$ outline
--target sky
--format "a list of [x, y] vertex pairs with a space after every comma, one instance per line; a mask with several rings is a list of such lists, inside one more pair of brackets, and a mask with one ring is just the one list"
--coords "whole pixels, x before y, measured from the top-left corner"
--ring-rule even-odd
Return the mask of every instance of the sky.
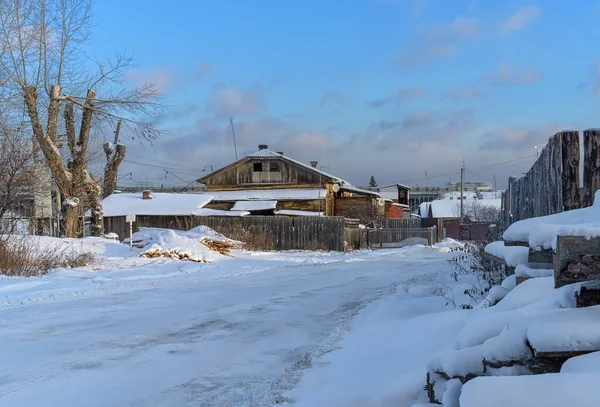
[[128, 142], [128, 155], [120, 170], [121, 184], [146, 182], [182, 185], [236, 160], [229, 118], [233, 117], [239, 158], [257, 150], [260, 143], [305, 163], [315, 160], [327, 171], [358, 185], [366, 185], [372, 175], [380, 185], [396, 183], [433, 186], [459, 180], [463, 159], [468, 180], [496, 180], [499, 188], [505, 187], [508, 176], [526, 173], [549, 137], [563, 129], [581, 130], [600, 126], [600, 25], [600, 0], [561, 1], [481, 0], [241, 0], [198, 1], [98, 0], [89, 53], [96, 57], [110, 57], [123, 51], [135, 57], [136, 66], [124, 74], [128, 86], [155, 83], [167, 108], [155, 118], [166, 132], [152, 143]]

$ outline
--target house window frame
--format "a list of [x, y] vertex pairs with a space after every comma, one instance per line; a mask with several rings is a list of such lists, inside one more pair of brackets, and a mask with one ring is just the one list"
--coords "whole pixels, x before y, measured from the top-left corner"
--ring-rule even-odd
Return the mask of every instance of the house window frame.
[[260, 162], [254, 162], [253, 165], [253, 172], [263, 172], [263, 163], [259, 161]]
[[274, 161], [269, 163], [269, 172], [280, 172], [280, 164], [278, 161]]

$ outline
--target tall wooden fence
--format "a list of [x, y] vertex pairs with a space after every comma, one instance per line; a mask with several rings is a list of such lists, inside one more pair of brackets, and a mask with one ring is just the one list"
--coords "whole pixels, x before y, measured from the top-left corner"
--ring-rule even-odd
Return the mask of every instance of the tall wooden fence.
[[[323, 250], [344, 251], [344, 217], [298, 217], [294, 218], [265, 216], [225, 217], [175, 216], [158, 216], [138, 215], [133, 225], [134, 232], [143, 227], [149, 227], [166, 228], [178, 230], [188, 230], [196, 226], [205, 225], [233, 239], [245, 242], [248, 249], [257, 250]], [[125, 222], [125, 217], [104, 217], [106, 233], [113, 232], [118, 234], [121, 239], [129, 236], [129, 224]]]
[[592, 205], [595, 192], [600, 188], [600, 152], [598, 148], [600, 141], [600, 130], [586, 130], [583, 134], [584, 160], [583, 165], [583, 187], [580, 189], [580, 139], [578, 131], [567, 131], [559, 132], [550, 139], [542, 151], [539, 157], [525, 176], [518, 179], [510, 177], [508, 188], [503, 195], [503, 217], [505, 227], [516, 221], [529, 218], [548, 215]]

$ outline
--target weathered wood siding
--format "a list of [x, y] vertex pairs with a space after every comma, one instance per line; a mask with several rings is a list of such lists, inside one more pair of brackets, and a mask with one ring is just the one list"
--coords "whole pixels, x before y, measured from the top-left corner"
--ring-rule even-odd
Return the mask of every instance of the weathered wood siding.
[[[134, 232], [143, 227], [155, 227], [179, 230], [187, 230], [200, 225], [205, 225], [233, 239], [239, 240], [247, 243], [247, 248], [253, 250], [321, 250], [344, 251], [344, 217], [298, 217], [294, 218], [266, 216], [224, 217], [172, 216], [146, 216], [138, 215], [134, 224]], [[129, 236], [129, 224], [125, 222], [125, 217], [104, 217], [106, 233], [113, 232], [118, 234], [121, 240]]]
[[[303, 166], [285, 160], [278, 157], [270, 157], [268, 158], [258, 157], [256, 158], [250, 158], [220, 172], [208, 177], [205, 181], [208, 190], [225, 189], [246, 188], [253, 185], [274, 185], [278, 187], [319, 187], [320, 180], [323, 185], [329, 178], [320, 175]], [[254, 171], [254, 163], [262, 163], [262, 171]], [[278, 171], [270, 171], [272, 163], [278, 165]]]
[[600, 141], [600, 129], [595, 129], [593, 130], [586, 130], [583, 134], [584, 155], [583, 168], [583, 180], [582, 207], [588, 207], [593, 204], [595, 192], [600, 189], [600, 151], [599, 147]]
[[405, 228], [422, 228], [422, 218], [408, 218], [406, 219], [386, 219], [386, 228], [396, 229]]
[[580, 156], [579, 133], [575, 131], [564, 131], [556, 134], [543, 149], [538, 159], [524, 177], [517, 179], [510, 179], [507, 191], [503, 194], [504, 222], [507, 227], [510, 223], [512, 214], [512, 222], [524, 219], [557, 213], [581, 207], [579, 184], [579, 168]]

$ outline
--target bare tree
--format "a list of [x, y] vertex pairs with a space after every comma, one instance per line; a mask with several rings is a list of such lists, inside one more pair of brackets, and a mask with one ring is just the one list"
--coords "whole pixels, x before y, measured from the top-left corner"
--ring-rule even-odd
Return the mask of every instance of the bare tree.
[[[82, 230], [80, 214], [87, 209], [91, 210], [92, 234], [98, 235], [103, 232], [102, 206], [101, 202], [102, 192], [98, 181], [89, 171], [87, 161], [92, 127], [113, 126], [121, 122], [135, 138], [152, 139], [159, 134], [154, 122], [143, 121], [143, 117], [162, 107], [153, 86], [148, 85], [135, 89], [127, 89], [122, 82], [123, 74], [132, 64], [132, 58], [117, 56], [114, 62], [97, 62], [97, 72], [91, 74], [83, 63], [86, 56], [82, 48], [90, 33], [92, 0], [0, 0], [0, 72], [4, 72], [0, 94], [7, 105], [15, 94], [23, 101], [36, 144], [34, 152], [39, 148], [61, 195], [62, 228], [65, 236], [77, 237]], [[66, 138], [66, 148], [61, 148], [63, 134]], [[104, 98], [98, 98], [96, 93], [101, 93]]]
[[499, 222], [501, 217], [501, 212], [499, 208], [495, 206], [489, 205], [484, 204], [478, 200], [467, 200], [464, 205], [464, 215], [469, 218], [472, 222], [491, 223], [493, 224]]
[[115, 132], [114, 143], [107, 142], [103, 146], [107, 162], [104, 171], [103, 199], [108, 196], [116, 189], [118, 170], [118, 168], [125, 156], [126, 146], [122, 144], [119, 144], [120, 131], [122, 122], [118, 121]]
[[5, 122], [0, 119], [0, 237], [15, 233], [17, 229], [35, 227], [30, 221], [35, 217], [36, 196], [40, 194], [44, 186], [40, 181], [39, 173], [33, 163], [33, 155], [30, 146], [23, 138], [19, 137], [16, 131], [7, 126]]

